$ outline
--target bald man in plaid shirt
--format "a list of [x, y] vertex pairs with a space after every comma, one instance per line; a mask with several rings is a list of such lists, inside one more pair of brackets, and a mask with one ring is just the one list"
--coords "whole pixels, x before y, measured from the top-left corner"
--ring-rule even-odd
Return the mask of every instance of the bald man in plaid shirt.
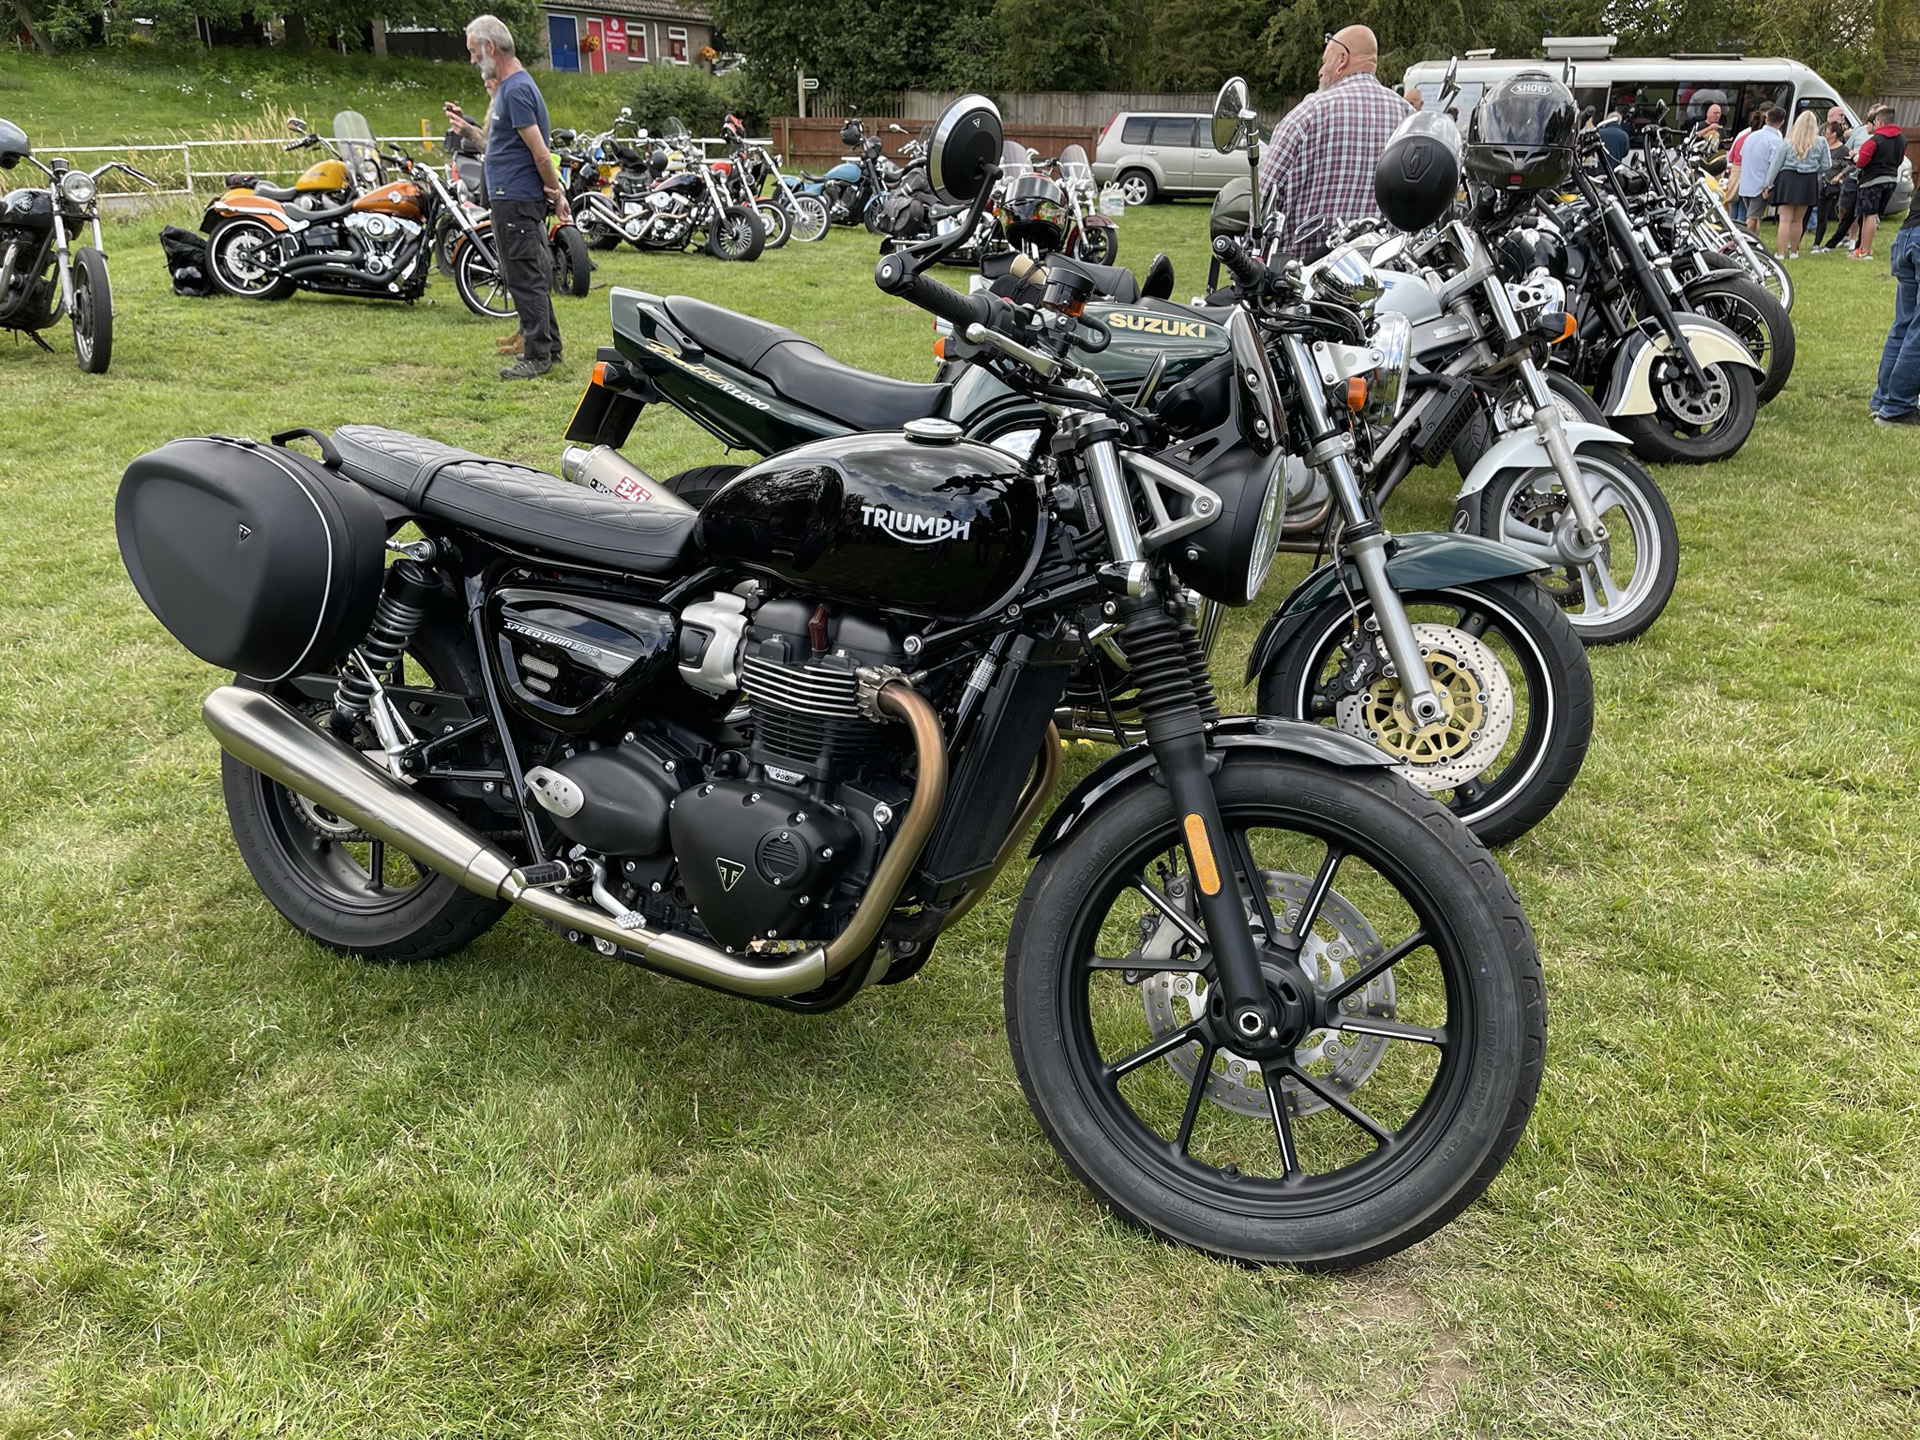
[[1378, 61], [1377, 39], [1369, 28], [1355, 24], [1327, 37], [1319, 74], [1320, 88], [1286, 115], [1273, 134], [1261, 168], [1261, 183], [1269, 201], [1287, 220], [1280, 248], [1287, 257], [1309, 259], [1325, 250], [1324, 234], [1331, 222], [1378, 215], [1373, 188], [1374, 166], [1394, 128], [1413, 110], [1406, 100], [1381, 84], [1374, 74]]

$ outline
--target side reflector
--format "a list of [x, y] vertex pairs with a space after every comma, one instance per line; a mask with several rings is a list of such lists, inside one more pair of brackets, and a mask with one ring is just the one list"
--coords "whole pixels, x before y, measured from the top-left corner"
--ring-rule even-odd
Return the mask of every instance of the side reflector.
[[1196, 877], [1204, 894], [1213, 895], [1220, 892], [1221, 885], [1219, 872], [1203, 820], [1199, 815], [1191, 813], [1184, 817], [1183, 826]]

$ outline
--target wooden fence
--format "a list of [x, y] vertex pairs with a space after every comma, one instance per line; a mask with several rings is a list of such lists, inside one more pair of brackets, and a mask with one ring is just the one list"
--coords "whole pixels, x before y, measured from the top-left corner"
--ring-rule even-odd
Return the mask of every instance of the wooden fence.
[[[768, 122], [773, 150], [782, 155], [788, 168], [818, 172], [837, 163], [851, 153], [841, 140], [842, 119], [810, 116], [804, 119], [781, 116]], [[1056, 156], [1068, 144], [1081, 144], [1091, 156], [1098, 139], [1098, 126], [1014, 124], [1003, 126], [1006, 140], [1033, 148], [1044, 157]], [[897, 156], [907, 142], [917, 137], [928, 121], [898, 120], [904, 134], [885, 133], [883, 118], [869, 117], [869, 128], [881, 127], [887, 155]]]

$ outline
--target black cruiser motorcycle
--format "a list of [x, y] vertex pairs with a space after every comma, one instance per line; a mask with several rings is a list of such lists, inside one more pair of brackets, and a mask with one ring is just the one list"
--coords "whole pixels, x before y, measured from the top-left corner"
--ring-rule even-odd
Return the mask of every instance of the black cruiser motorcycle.
[[[1147, 744], [1111, 757], [1046, 815], [1008, 944], [1004, 999], [1015, 1068], [1041, 1125], [1075, 1173], [1117, 1213], [1169, 1239], [1244, 1260], [1334, 1269], [1392, 1253], [1441, 1227], [1493, 1180], [1523, 1130], [1544, 1064], [1545, 1008], [1539, 959], [1525, 918], [1498, 867], [1458, 821], [1387, 771], [1373, 748], [1315, 727], [1217, 714], [1180, 587], [1244, 605], [1267, 573], [1279, 511], [1276, 387], [1248, 321], [1232, 322], [1235, 398], [1204, 486], [1172, 487], [1136, 446], [1141, 417], [1085, 381], [1074, 355], [1088, 334], [1061, 310], [955, 293], [893, 254], [875, 270], [881, 289], [946, 317], [996, 350], [1004, 378], [1063, 411], [1052, 449], [1072, 480], [1045, 486], [1013, 457], [930, 422], [803, 445], [746, 469], [695, 511], [664, 493], [630, 504], [526, 468], [378, 427], [175, 441], [132, 462], [116, 502], [121, 551], [140, 594], [183, 645], [238, 676], [206, 698], [236, 844], [264, 893], [301, 932], [344, 952], [401, 960], [455, 951], [517, 905], [576, 942], [710, 987], [798, 1010], [824, 1010], [914, 973], [1048, 811], [1060, 747], [1050, 722], [1070, 668], [1103, 632], [1123, 637], [1140, 683]], [[1001, 137], [991, 102], [967, 96], [941, 120], [932, 176], [950, 200], [984, 199]], [[300, 434], [321, 442], [318, 462], [290, 447]]]
[[[112, 350], [112, 303], [107, 263], [99, 224], [97, 196], [99, 178], [109, 170], [121, 170], [147, 186], [154, 183], [132, 167], [114, 160], [90, 172], [73, 168], [63, 157], [43, 163], [32, 156], [28, 136], [17, 126], [0, 118], [0, 170], [13, 170], [23, 160], [40, 171], [46, 184], [17, 188], [0, 197], [0, 329], [26, 334], [46, 352], [53, 352], [40, 333], [70, 316], [78, 366], [84, 373], [103, 374], [109, 367]], [[70, 232], [91, 224], [93, 245], [70, 249]]]

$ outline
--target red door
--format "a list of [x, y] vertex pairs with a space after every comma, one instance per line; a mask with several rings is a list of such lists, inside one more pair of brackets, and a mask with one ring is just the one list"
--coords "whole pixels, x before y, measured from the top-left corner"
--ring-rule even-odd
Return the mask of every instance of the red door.
[[586, 52], [587, 69], [592, 73], [604, 73], [606, 68], [605, 39], [602, 20], [598, 19], [589, 19], [585, 22], [586, 34], [591, 43], [582, 47]]

